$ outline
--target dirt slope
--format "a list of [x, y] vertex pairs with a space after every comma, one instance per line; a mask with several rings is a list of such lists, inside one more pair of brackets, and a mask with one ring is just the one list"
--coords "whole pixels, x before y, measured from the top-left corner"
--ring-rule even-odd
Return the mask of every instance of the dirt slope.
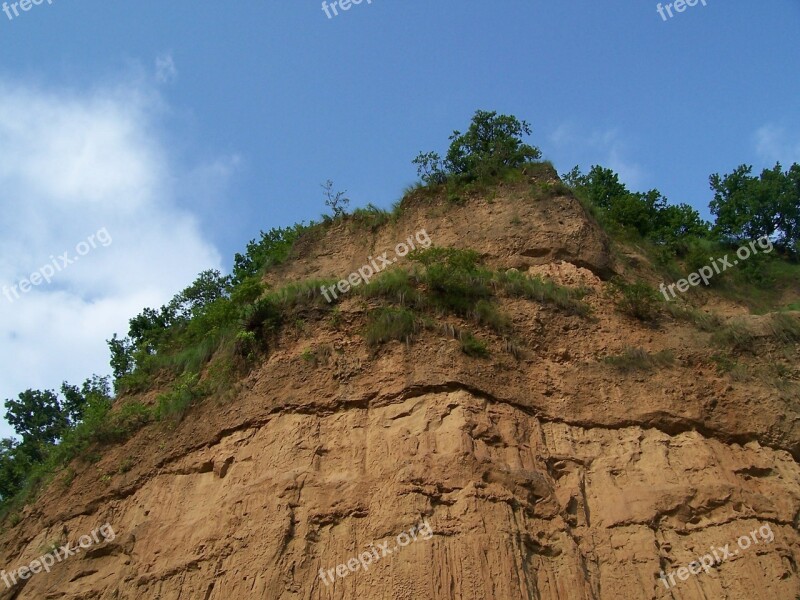
[[[492, 337], [490, 359], [467, 358], [453, 339], [426, 331], [410, 345], [393, 342], [371, 352], [360, 335], [366, 306], [353, 296], [344, 300], [338, 325], [310, 310], [298, 326], [285, 328], [275, 349], [242, 380], [230, 399], [207, 398], [172, 431], [152, 424], [123, 445], [107, 449], [96, 465], [76, 464], [77, 475], [68, 486], [56, 481], [0, 538], [0, 561], [7, 571], [32, 562], [55, 540], [64, 545], [108, 522], [117, 535], [0, 592], [0, 598], [217, 600], [240, 599], [573, 599], [659, 598], [795, 599], [800, 597], [800, 398], [796, 382], [776, 383], [765, 376], [736, 382], [713, 367], [709, 334], [668, 318], [652, 328], [615, 312], [607, 294], [607, 277], [620, 268], [604, 235], [572, 197], [533, 200], [517, 185], [460, 206], [419, 198], [411, 202], [399, 220], [370, 232], [337, 223], [325, 236], [300, 243], [295, 259], [268, 277], [274, 283], [322, 276], [344, 276], [424, 227], [435, 245], [475, 248], [491, 266], [548, 275], [565, 284], [589, 286], [594, 321], [525, 300], [504, 300], [523, 348], [517, 359]], [[628, 346], [674, 351], [674, 365], [647, 372], [621, 373], [601, 359]], [[754, 367], [766, 369], [776, 355], [797, 362], [798, 348], [778, 350], [764, 337]], [[315, 362], [301, 358], [307, 348], [333, 350]], [[707, 554], [715, 558], [702, 569], [690, 563]]]

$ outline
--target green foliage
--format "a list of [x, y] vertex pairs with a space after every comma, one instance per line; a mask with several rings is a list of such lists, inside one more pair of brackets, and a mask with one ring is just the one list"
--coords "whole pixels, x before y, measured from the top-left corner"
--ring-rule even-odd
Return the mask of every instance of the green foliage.
[[485, 358], [489, 356], [489, 351], [487, 345], [484, 341], [478, 339], [470, 333], [467, 333], [461, 337], [461, 346], [462, 352], [469, 356], [476, 358]]
[[772, 337], [784, 344], [796, 343], [800, 342], [800, 319], [792, 315], [781, 312], [772, 315], [769, 325]]
[[257, 338], [261, 338], [277, 329], [283, 321], [283, 315], [273, 298], [265, 297], [258, 300], [244, 309], [242, 319], [242, 326], [244, 331], [253, 333]]
[[380, 307], [370, 313], [369, 319], [365, 333], [365, 339], [370, 346], [375, 346], [391, 340], [398, 340], [408, 342], [419, 327], [415, 313], [410, 309], [403, 307]]
[[33, 462], [41, 462], [45, 457], [47, 447], [54, 444], [63, 434], [69, 425], [68, 415], [55, 393], [49, 390], [41, 391], [28, 389], [18, 395], [18, 399], [6, 399], [5, 404], [6, 411], [5, 418], [23, 440], [19, 448], [28, 455]]
[[84, 452], [90, 443], [102, 440], [104, 428], [109, 427], [108, 414], [111, 408], [112, 400], [109, 394], [109, 383], [107, 379], [94, 376], [78, 387], [66, 383], [62, 384], [63, 401], [54, 393], [29, 390], [20, 395], [19, 401], [7, 401], [7, 407], [12, 416], [9, 420], [22, 438], [21, 442], [9, 439], [0, 442], [0, 496], [6, 509], [13, 502], [21, 502], [36, 490], [45, 478]]
[[776, 239], [779, 247], [796, 257], [800, 251], [800, 165], [794, 163], [786, 173], [778, 162], [773, 169], [764, 169], [759, 177], [752, 176], [752, 166], [742, 165], [723, 177], [718, 174], [710, 175], [709, 182], [715, 198], [710, 202], [710, 209], [717, 219], [713, 231], [723, 239], [737, 243], [765, 236]]
[[350, 199], [346, 197], [346, 191], [334, 191], [334, 184], [332, 180], [328, 180], [323, 184], [321, 184], [325, 198], [325, 205], [332, 209], [334, 219], [340, 218], [346, 214], [346, 209], [350, 202]]
[[33, 462], [29, 454], [22, 449], [17, 441], [11, 438], [5, 438], [0, 441], [0, 497], [4, 501], [14, 496], [22, 487], [31, 469]]
[[505, 314], [500, 311], [495, 304], [485, 299], [479, 299], [474, 307], [468, 314], [479, 324], [488, 327], [499, 334], [510, 333], [512, 326], [511, 319]]
[[311, 228], [301, 223], [287, 228], [274, 228], [267, 232], [261, 232], [259, 241], [251, 240], [247, 245], [245, 255], [237, 253], [234, 258], [232, 284], [237, 284], [246, 278], [260, 275], [266, 270], [286, 261], [295, 243], [304, 232]]
[[629, 283], [622, 281], [616, 281], [613, 286], [612, 291], [616, 298], [615, 304], [618, 310], [624, 314], [633, 317], [642, 321], [652, 321], [657, 317], [659, 306], [659, 297], [657, 292], [645, 282], [639, 281], [633, 283]]
[[419, 301], [419, 296], [417, 291], [408, 272], [403, 269], [395, 268], [383, 272], [373, 279], [366, 285], [356, 288], [357, 292], [366, 298], [382, 298], [403, 305], [407, 304], [416, 305]]
[[137, 431], [151, 422], [154, 417], [152, 409], [141, 401], [128, 401], [121, 406], [119, 410], [109, 413], [107, 419], [97, 427], [92, 436], [93, 440], [102, 443], [119, 443], [127, 440]]
[[433, 151], [425, 153], [420, 152], [418, 156], [411, 162], [417, 166], [417, 171], [418, 175], [425, 184], [432, 185], [436, 185], [444, 183], [447, 179], [446, 167], [439, 154]]
[[356, 224], [369, 229], [374, 232], [380, 227], [388, 222], [392, 219], [392, 215], [388, 211], [381, 209], [370, 203], [365, 208], [356, 208], [349, 217], [350, 221]]
[[193, 374], [186, 374], [178, 380], [178, 381], [169, 392], [162, 394], [158, 397], [158, 403], [154, 415], [155, 419], [159, 421], [167, 421], [174, 425], [181, 422], [189, 408], [196, 399], [202, 397], [203, 393], [199, 388], [197, 375]]
[[561, 286], [550, 280], [543, 280], [537, 277], [529, 277], [517, 271], [508, 271], [498, 275], [497, 279], [504, 289], [510, 296], [524, 298], [542, 303], [550, 303], [569, 313], [585, 317], [591, 313], [591, 306], [581, 301], [588, 291], [581, 288], [568, 288]]
[[674, 354], [669, 350], [665, 350], [654, 353], [650, 353], [639, 347], [626, 347], [620, 355], [606, 356], [603, 361], [621, 371], [626, 372], [638, 370], [651, 370], [657, 367], [666, 366], [671, 366], [674, 362]]
[[[425, 183], [431, 185], [441, 184], [453, 178], [463, 182], [474, 181], [495, 181], [509, 171], [541, 157], [541, 150], [525, 143], [523, 138], [531, 134], [530, 124], [509, 115], [499, 115], [495, 112], [479, 110], [474, 114], [466, 132], [454, 131], [450, 138], [450, 145], [444, 161], [437, 152], [420, 153], [412, 162], [418, 166], [418, 174]], [[461, 198], [453, 193], [454, 198]]]
[[631, 192], [619, 179], [619, 175], [611, 170], [595, 165], [584, 175], [577, 166], [562, 176], [563, 180], [586, 205], [592, 207], [599, 219], [606, 227], [623, 235], [646, 238], [656, 244], [667, 248], [669, 252], [681, 252], [684, 241], [688, 238], [708, 235], [708, 227], [696, 210], [686, 204], [670, 205], [657, 189], [646, 192]]
[[322, 293], [322, 288], [336, 283], [336, 280], [328, 279], [312, 279], [304, 281], [291, 283], [268, 295], [268, 297], [275, 305], [285, 308], [313, 308], [311, 307], [324, 308], [332, 306], [324, 297]]
[[744, 322], [740, 320], [734, 320], [715, 332], [712, 337], [712, 342], [718, 346], [727, 347], [741, 351], [752, 351], [755, 335], [748, 325]]
[[426, 298], [434, 308], [440, 311], [453, 313], [464, 317], [469, 316], [479, 301], [489, 299], [493, 292], [491, 287], [492, 273], [477, 266], [479, 254], [471, 250], [462, 250], [451, 248], [430, 248], [425, 250], [412, 252], [408, 258], [425, 266], [423, 273], [418, 276], [420, 281], [427, 289]]

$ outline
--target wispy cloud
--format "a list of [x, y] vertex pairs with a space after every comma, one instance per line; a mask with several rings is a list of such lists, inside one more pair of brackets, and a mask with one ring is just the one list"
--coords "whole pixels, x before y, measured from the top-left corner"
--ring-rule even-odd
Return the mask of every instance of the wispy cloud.
[[201, 174], [205, 185], [224, 189], [224, 180], [231, 176], [237, 159], [221, 159], [210, 166], [179, 166], [162, 137], [163, 100], [145, 83], [101, 86], [86, 93], [0, 82], [0, 202], [4, 208], [0, 222], [0, 285], [11, 285], [104, 227], [113, 237], [113, 243], [64, 270], [48, 285], [39, 285], [12, 304], [0, 298], [0, 401], [28, 388], [54, 388], [64, 379], [74, 381], [108, 370], [108, 354], [105, 341], [114, 332], [126, 333], [128, 320], [146, 306], [161, 305], [203, 269], [221, 267], [218, 250], [202, 236], [197, 217], [176, 205], [175, 191]]
[[170, 53], [166, 53], [157, 57], [155, 62], [156, 72], [156, 80], [161, 83], [172, 83], [177, 77], [177, 69], [173, 57]]
[[631, 153], [629, 141], [615, 128], [603, 130], [584, 130], [570, 123], [565, 123], [556, 128], [548, 137], [553, 151], [564, 164], [559, 166], [564, 170], [578, 164], [585, 168], [593, 164], [598, 164], [610, 168], [619, 173], [621, 178], [629, 187], [636, 189], [642, 185], [646, 175], [643, 168], [629, 157]]
[[757, 155], [767, 163], [781, 162], [785, 166], [796, 162], [800, 163], [800, 135], [790, 135], [785, 128], [768, 123], [757, 130], [754, 136]]

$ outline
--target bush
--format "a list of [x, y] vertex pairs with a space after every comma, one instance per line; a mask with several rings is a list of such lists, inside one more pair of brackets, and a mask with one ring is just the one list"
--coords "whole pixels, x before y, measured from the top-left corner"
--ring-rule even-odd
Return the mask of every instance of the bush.
[[541, 153], [539, 149], [524, 142], [522, 137], [531, 135], [531, 129], [529, 124], [509, 115], [499, 115], [495, 112], [477, 110], [466, 132], [454, 131], [450, 138], [451, 144], [443, 161], [437, 152], [420, 153], [413, 161], [418, 167], [418, 174], [426, 184], [439, 185], [455, 177], [460, 181], [479, 181], [488, 182], [495, 181], [509, 171], [541, 157]]
[[271, 298], [262, 298], [244, 309], [242, 317], [242, 326], [244, 331], [253, 333], [259, 335], [263, 335], [273, 331], [279, 327], [283, 319], [282, 313]]
[[617, 297], [615, 304], [618, 310], [622, 313], [643, 321], [652, 321], [657, 317], [658, 313], [659, 298], [657, 292], [647, 284], [641, 281], [630, 284], [622, 281], [619, 281], [614, 284], [614, 292]]
[[175, 424], [181, 422], [189, 408], [196, 399], [202, 396], [202, 394], [198, 387], [198, 379], [197, 375], [191, 374], [187, 374], [179, 380], [172, 390], [166, 393], [162, 394], [158, 397], [158, 404], [155, 411], [155, 418], [159, 421], [169, 421]]
[[152, 410], [146, 405], [138, 401], [126, 402], [117, 412], [112, 412], [104, 423], [98, 425], [93, 437], [97, 441], [103, 443], [119, 443], [127, 440], [137, 431], [152, 421], [153, 417]]
[[486, 343], [474, 337], [471, 333], [466, 333], [461, 340], [461, 348], [463, 352], [469, 356], [477, 358], [484, 358], [490, 355]]

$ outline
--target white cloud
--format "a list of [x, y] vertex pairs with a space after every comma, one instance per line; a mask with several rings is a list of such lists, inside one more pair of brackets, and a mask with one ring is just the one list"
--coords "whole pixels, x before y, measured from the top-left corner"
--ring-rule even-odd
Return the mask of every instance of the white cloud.
[[758, 156], [768, 164], [765, 166], [774, 166], [775, 162], [780, 162], [784, 167], [796, 162], [800, 163], [800, 135], [792, 137], [787, 133], [785, 129], [771, 124], [767, 124], [757, 130], [754, 137]]
[[556, 128], [548, 137], [553, 147], [555, 157], [560, 163], [563, 157], [564, 165], [559, 165], [562, 170], [566, 170], [578, 163], [585, 168], [595, 164], [610, 168], [618, 173], [622, 181], [632, 189], [637, 189], [643, 185], [646, 175], [642, 167], [628, 157], [629, 153], [629, 144], [616, 129], [588, 131], [582, 131], [571, 123], [565, 123]]
[[156, 70], [156, 78], [159, 83], [171, 83], [177, 78], [177, 71], [173, 56], [169, 53], [157, 57], [155, 62]]
[[[105, 247], [101, 244], [53, 276], [51, 284], [42, 283], [12, 302], [0, 294], [0, 401], [28, 388], [55, 388], [65, 379], [77, 383], [93, 373], [108, 373], [108, 353], [105, 341], [114, 332], [126, 333], [128, 320], [146, 306], [159, 306], [192, 281], [197, 272], [222, 265], [216, 248], [202, 237], [197, 217], [177, 207], [174, 191], [195, 177], [199, 167], [178, 168], [158, 134], [163, 101], [143, 83], [101, 88], [83, 94], [0, 82], [0, 204], [3, 208], [0, 223], [0, 286], [12, 286], [66, 251], [76, 257], [76, 245], [104, 227], [113, 241]], [[206, 180], [222, 189], [231, 172], [231, 159], [223, 159], [212, 169], [200, 167]], [[0, 434], [11, 432], [3, 423]]]

